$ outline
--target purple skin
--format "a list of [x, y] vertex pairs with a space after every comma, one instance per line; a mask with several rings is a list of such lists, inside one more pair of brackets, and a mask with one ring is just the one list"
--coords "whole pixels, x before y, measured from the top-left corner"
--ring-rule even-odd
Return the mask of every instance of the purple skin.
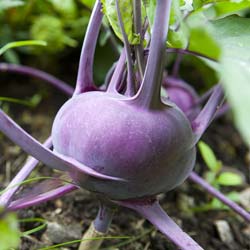
[[[164, 102], [165, 100], [169, 98], [169, 100], [175, 103], [187, 116], [190, 121], [194, 119], [198, 114], [200, 111], [200, 106], [195, 104], [199, 101], [199, 97], [194, 89], [188, 84], [182, 80], [178, 78], [168, 76], [164, 78], [163, 83], [163, 87], [167, 92], [168, 97], [162, 97], [162, 101]], [[191, 109], [192, 110], [192, 114], [190, 117], [189, 114]]]
[[[90, 190], [102, 193], [112, 199], [128, 199], [149, 196], [168, 191], [172, 189], [184, 181], [192, 169], [195, 161], [195, 150], [194, 146], [190, 146], [193, 141], [193, 134], [189, 122], [180, 110], [173, 106], [157, 111], [153, 110], [150, 112], [130, 104], [130, 99], [118, 94], [110, 94], [99, 92], [90, 92], [79, 96], [69, 100], [60, 110], [55, 119], [52, 130], [52, 138], [55, 151], [63, 155], [69, 156], [80, 162], [83, 162], [98, 172], [107, 175], [111, 174], [125, 179], [129, 182], [124, 186], [124, 183], [108, 183], [97, 180], [84, 178], [82, 182], [80, 174], [76, 176], [72, 175], [70, 176], [83, 187]], [[176, 131], [178, 131], [178, 136], [182, 137], [182, 141], [176, 140]], [[74, 133], [80, 129], [82, 133]], [[160, 124], [167, 124], [164, 127]], [[154, 178], [151, 177], [154, 172]], [[89, 152], [91, 148], [91, 155]]]
[[[190, 122], [185, 115], [176, 105], [169, 101], [161, 102], [160, 93], [165, 51], [165, 42], [168, 30], [167, 26], [171, 1], [157, 1], [155, 27], [153, 31], [148, 60], [140, 89], [133, 97], [125, 96], [118, 93], [116, 88], [105, 93], [96, 91], [83, 94], [82, 92], [95, 89], [91, 81], [84, 82], [84, 75], [89, 74], [88, 80], [92, 75], [93, 51], [89, 41], [94, 47], [99, 28], [101, 18], [92, 19], [98, 12], [100, 16], [100, 1], [96, 2], [81, 55], [80, 65], [85, 65], [84, 60], [90, 60], [90, 65], [85, 68], [79, 67], [78, 79], [75, 94], [60, 110], [53, 125], [52, 137], [55, 150], [52, 152], [44, 147], [26, 133], [1, 111], [0, 113], [0, 130], [19, 145], [26, 151], [49, 166], [58, 169], [69, 172], [74, 180], [84, 187], [92, 191], [99, 192], [104, 196], [114, 199], [122, 199], [119, 204], [134, 209], [150, 221], [172, 241], [184, 250], [198, 250], [203, 249], [187, 235], [178, 228], [159, 206], [156, 202], [147, 203], [148, 197], [171, 189], [180, 184], [189, 174], [194, 165], [195, 157], [195, 145], [211, 121], [223, 98], [222, 87], [217, 86], [200, 114]], [[72, 186], [68, 186], [37, 198], [36, 203], [51, 197], [57, 197], [76, 188]], [[104, 221], [98, 216], [95, 224], [95, 228], [107, 228], [112, 216], [108, 216]], [[129, 198], [142, 198], [138, 201], [126, 200]], [[156, 183], [152, 177], [159, 179]], [[12, 210], [16, 206], [12, 204]], [[20, 203], [24, 204], [25, 200]], [[31, 200], [28, 205], [32, 204]]]

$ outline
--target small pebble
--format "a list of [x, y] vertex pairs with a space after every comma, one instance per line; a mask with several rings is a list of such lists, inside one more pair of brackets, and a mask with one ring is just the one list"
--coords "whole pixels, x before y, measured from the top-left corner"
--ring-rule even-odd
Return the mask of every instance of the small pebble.
[[74, 240], [80, 239], [82, 236], [82, 228], [80, 224], [64, 225], [60, 224], [56, 222], [48, 222], [46, 231], [45, 232], [43, 236], [44, 237], [52, 243], [61, 243]]
[[219, 236], [222, 242], [226, 243], [228, 245], [232, 244], [234, 241], [233, 235], [231, 230], [230, 226], [227, 221], [223, 220], [218, 220], [214, 223], [217, 230]]
[[249, 211], [250, 211], [250, 188], [248, 188], [246, 189], [241, 192], [240, 191], [239, 200], [240, 202], [244, 207], [245, 208]]

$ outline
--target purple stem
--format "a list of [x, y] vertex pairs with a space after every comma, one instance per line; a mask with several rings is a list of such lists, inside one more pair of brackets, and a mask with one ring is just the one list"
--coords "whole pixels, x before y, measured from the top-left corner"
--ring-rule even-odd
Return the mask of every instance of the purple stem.
[[177, 54], [177, 56], [173, 67], [172, 74], [175, 78], [177, 78], [179, 74], [180, 65], [183, 57], [183, 54], [179, 54], [181, 53]]
[[96, 231], [99, 232], [106, 234], [108, 230], [112, 221], [114, 212], [114, 209], [106, 205], [101, 202], [99, 206], [99, 210], [97, 215], [94, 221], [94, 226]]
[[113, 75], [115, 71], [117, 64], [117, 62], [115, 62], [108, 71], [105, 77], [104, 84], [102, 86], [101, 85], [99, 89], [104, 91], [107, 90], [108, 87], [111, 81]]
[[192, 121], [192, 126], [195, 136], [195, 143], [197, 143], [200, 138], [214, 118], [217, 110], [219, 109], [221, 104], [222, 104], [224, 97], [222, 86], [219, 84], [214, 87], [213, 93], [204, 107], [197, 117]]
[[0, 131], [1, 131], [14, 142], [18, 145], [25, 151], [51, 168], [70, 172], [75, 174], [77, 173], [86, 175], [86, 177], [91, 176], [98, 178], [109, 180], [113, 180], [122, 181], [122, 179], [101, 174], [70, 157], [64, 156], [50, 150], [45, 147], [40, 143], [32, 137], [20, 127], [9, 117], [0, 109]]
[[[26, 179], [36, 166], [39, 162], [39, 161], [34, 158], [31, 157], [27, 162], [21, 169], [18, 173], [12, 180], [6, 188], [6, 190], [0, 197], [0, 206], [7, 206], [11, 200], [11, 199], [17, 190], [19, 189], [20, 185], [19, 185], [22, 181]], [[43, 145], [47, 148], [50, 148], [52, 145], [52, 141], [50, 136], [45, 142]]]
[[60, 187], [41, 194], [32, 197], [17, 199], [19, 200], [12, 201], [8, 207], [8, 209], [13, 211], [26, 208], [32, 206], [40, 204], [47, 201], [56, 199], [64, 195], [77, 189], [76, 185], [68, 184]]
[[213, 187], [202, 178], [199, 176], [194, 172], [192, 172], [189, 177], [190, 181], [191, 180], [203, 188], [209, 193], [213, 196], [220, 200], [223, 203], [229, 207], [245, 219], [250, 222], [250, 213], [245, 210], [237, 204], [229, 199], [224, 195]]
[[196, 243], [189, 235], [182, 231], [182, 230], [166, 213], [161, 207], [157, 201], [149, 202], [145, 202], [143, 205], [143, 202], [133, 202], [129, 201], [123, 202], [119, 202], [121, 205], [132, 209], [139, 213], [141, 215], [149, 221], [160, 231], [171, 241], [183, 250], [203, 250], [203, 248]]
[[155, 16], [150, 46], [148, 60], [146, 66], [145, 73], [143, 78], [141, 87], [136, 96], [135, 100], [140, 106], [144, 106], [146, 108], [153, 108], [157, 107], [161, 104], [160, 95], [162, 79], [163, 72], [165, 59], [165, 52], [167, 35], [168, 33], [170, 12], [171, 6], [171, 0], [157, 0]]
[[[168, 53], [176, 53], [186, 55], [191, 55], [205, 58], [206, 59], [216, 62], [217, 62], [219, 61], [211, 57], [205, 55], [198, 52], [192, 51], [187, 49], [171, 48], [167, 48], [166, 51]], [[149, 49], [144, 49], [144, 55], [147, 56], [149, 52]]]
[[93, 69], [94, 57], [95, 49], [99, 32], [101, 26], [102, 20], [103, 15], [101, 10], [102, 6], [100, 0], [96, 0], [90, 19], [85, 36], [80, 57], [76, 87], [75, 90], [74, 95], [77, 95], [87, 91], [96, 90], [96, 88], [94, 84], [93, 75]]
[[142, 23], [141, 18], [142, 20], [141, 11], [141, 1], [135, 0], [133, 0], [133, 8], [134, 26], [134, 31], [135, 33], [140, 35], [140, 44], [136, 45], [135, 46], [135, 54], [138, 67], [140, 75], [140, 82], [143, 77], [145, 69], [144, 59], [143, 54], [143, 43], [142, 45], [143, 40]]
[[126, 59], [125, 50], [123, 50], [117, 63], [112, 77], [107, 89], [107, 92], [110, 92], [117, 93], [117, 92], [122, 80], [124, 69], [125, 71], [125, 61]]
[[24, 75], [29, 75], [40, 79], [45, 81], [49, 83], [53, 86], [60, 90], [66, 94], [70, 96], [73, 94], [73, 88], [66, 83], [55, 77], [43, 71], [27, 66], [18, 65], [5, 63], [0, 63], [0, 71], [3, 72], [11, 72]]
[[127, 91], [128, 96], [133, 96], [135, 93], [135, 85], [133, 77], [133, 66], [131, 54], [131, 50], [127, 35], [125, 31], [124, 24], [122, 20], [122, 18], [119, 5], [119, 1], [117, 0], [116, 1], [116, 7], [118, 18], [119, 23], [122, 34], [123, 39], [125, 48], [127, 65], [127, 88], [126, 93]]

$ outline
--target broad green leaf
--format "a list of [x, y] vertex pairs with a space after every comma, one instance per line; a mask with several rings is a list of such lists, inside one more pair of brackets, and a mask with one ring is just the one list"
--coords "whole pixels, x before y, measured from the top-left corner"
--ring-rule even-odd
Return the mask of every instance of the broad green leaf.
[[201, 26], [197, 27], [195, 27], [190, 30], [189, 50], [193, 51], [198, 52], [205, 55], [215, 59], [219, 59], [220, 55], [220, 49], [217, 43], [208, 31], [208, 30]]
[[187, 26], [183, 21], [183, 14], [181, 10], [180, 0], [177, 0], [172, 2], [170, 20], [170, 24], [168, 36], [167, 45], [171, 47], [178, 48], [186, 48], [188, 44], [189, 36], [189, 30]]
[[7, 44], [1, 48], [0, 49], [0, 56], [8, 50], [13, 48], [27, 46], [45, 46], [48, 44], [44, 41], [40, 40], [26, 40], [22, 41], [19, 41], [11, 42]]
[[[119, 1], [119, 7], [121, 12], [122, 20], [124, 25], [125, 31], [127, 35], [129, 43], [133, 45], [135, 44], [139, 44], [140, 40], [140, 36], [139, 35], [134, 33], [133, 30], [133, 5], [132, 0], [122, 0], [124, 1]], [[103, 11], [106, 16], [116, 35], [122, 40], [122, 34], [120, 28], [116, 7], [116, 0], [101, 0], [101, 1], [103, 5]]]
[[201, 140], [198, 144], [199, 149], [203, 159], [210, 170], [214, 172], [218, 172], [220, 170], [221, 166], [221, 164], [217, 159], [212, 149], [207, 144], [202, 141]]
[[189, 44], [188, 49], [205, 55], [214, 59], [219, 59], [221, 55], [221, 51], [219, 43], [215, 39], [213, 35], [213, 28], [211, 22], [209, 22], [202, 12], [195, 12], [189, 16], [187, 20], [187, 24], [189, 28]]
[[235, 186], [242, 185], [244, 181], [243, 180], [242, 176], [241, 175], [234, 172], [223, 172], [218, 176], [217, 181], [220, 185], [227, 186]]
[[203, 7], [205, 15], [209, 17], [210, 18], [219, 18], [227, 16], [233, 14], [237, 13], [242, 10], [246, 9], [250, 7], [250, 2], [249, 0], [229, 1], [223, 0], [225, 1], [221, 1], [213, 2], [213, 4], [209, 3]]
[[95, 0], [81, 0], [82, 3], [86, 6], [90, 8], [92, 8], [94, 6], [95, 2]]
[[0, 250], [9, 250], [9, 249], [18, 247], [20, 240], [20, 234], [17, 219], [15, 214], [11, 213], [4, 214], [4, 212], [0, 212], [0, 236], [1, 234], [0, 241]]
[[248, 145], [250, 145], [250, 104], [250, 32], [250, 19], [236, 16], [232, 16], [213, 22], [213, 30], [214, 38], [221, 44], [222, 50], [221, 66], [218, 69], [222, 79], [222, 83], [224, 86], [227, 96], [227, 98], [232, 108], [236, 124], [243, 138]]
[[20, 6], [24, 5], [24, 2], [20, 0], [0, 0], [0, 11], [3, 10], [11, 8]]

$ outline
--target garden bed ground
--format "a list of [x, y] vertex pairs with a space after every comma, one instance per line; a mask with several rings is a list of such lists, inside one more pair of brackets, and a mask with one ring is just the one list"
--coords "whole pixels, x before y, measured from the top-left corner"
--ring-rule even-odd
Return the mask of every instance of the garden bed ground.
[[[221, 210], [192, 213], [191, 206], [198, 206], [207, 202], [210, 198], [203, 190], [190, 181], [186, 181], [182, 186], [171, 192], [160, 196], [161, 204], [171, 217], [175, 219], [180, 225], [187, 232], [207, 250], [250, 250], [250, 225], [230, 210]], [[38, 249], [47, 245], [77, 239], [86, 229], [97, 213], [98, 203], [94, 195], [84, 191], [77, 191], [62, 198], [18, 212], [20, 218], [40, 217], [45, 219], [50, 223], [47, 228], [23, 239], [20, 249], [25, 250]], [[66, 98], [50, 87], [43, 87], [42, 84], [30, 80], [20, 81], [20, 77], [2, 77], [0, 89], [5, 96], [13, 96], [17, 97], [32, 96], [38, 89], [44, 98], [41, 103], [34, 109], [12, 104], [8, 105], [10, 115], [23, 127], [42, 142], [48, 135], [51, 127], [53, 117], [57, 110]], [[203, 138], [214, 150], [219, 159], [226, 165], [238, 168], [246, 177], [246, 185], [237, 189], [239, 192], [247, 188], [250, 182], [249, 164], [249, 154], [238, 134], [231, 124], [230, 117], [224, 117], [215, 122], [209, 129]], [[110, 230], [110, 235], [117, 236], [132, 236], [131, 242], [113, 249], [130, 250], [165, 250], [176, 249], [176, 247], [169, 243], [160, 233], [155, 231], [152, 226], [135, 213], [127, 209], [121, 208], [116, 215]], [[6, 185], [25, 161], [26, 155], [6, 138], [1, 135], [0, 149], [0, 180], [1, 188]], [[224, 242], [215, 225], [218, 220], [225, 220], [230, 227], [232, 241]], [[112, 249], [118, 244], [127, 240], [106, 240], [101, 249]], [[51, 176], [52, 171], [45, 167], [40, 166], [37, 175], [42, 176]], [[195, 170], [202, 174], [205, 167], [199, 155]], [[22, 230], [26, 230], [37, 225], [25, 223], [20, 225]], [[60, 249], [77, 249], [77, 245], [75, 244]], [[229, 188], [223, 191], [233, 191], [237, 188]], [[53, 230], [57, 228], [57, 232]]]

